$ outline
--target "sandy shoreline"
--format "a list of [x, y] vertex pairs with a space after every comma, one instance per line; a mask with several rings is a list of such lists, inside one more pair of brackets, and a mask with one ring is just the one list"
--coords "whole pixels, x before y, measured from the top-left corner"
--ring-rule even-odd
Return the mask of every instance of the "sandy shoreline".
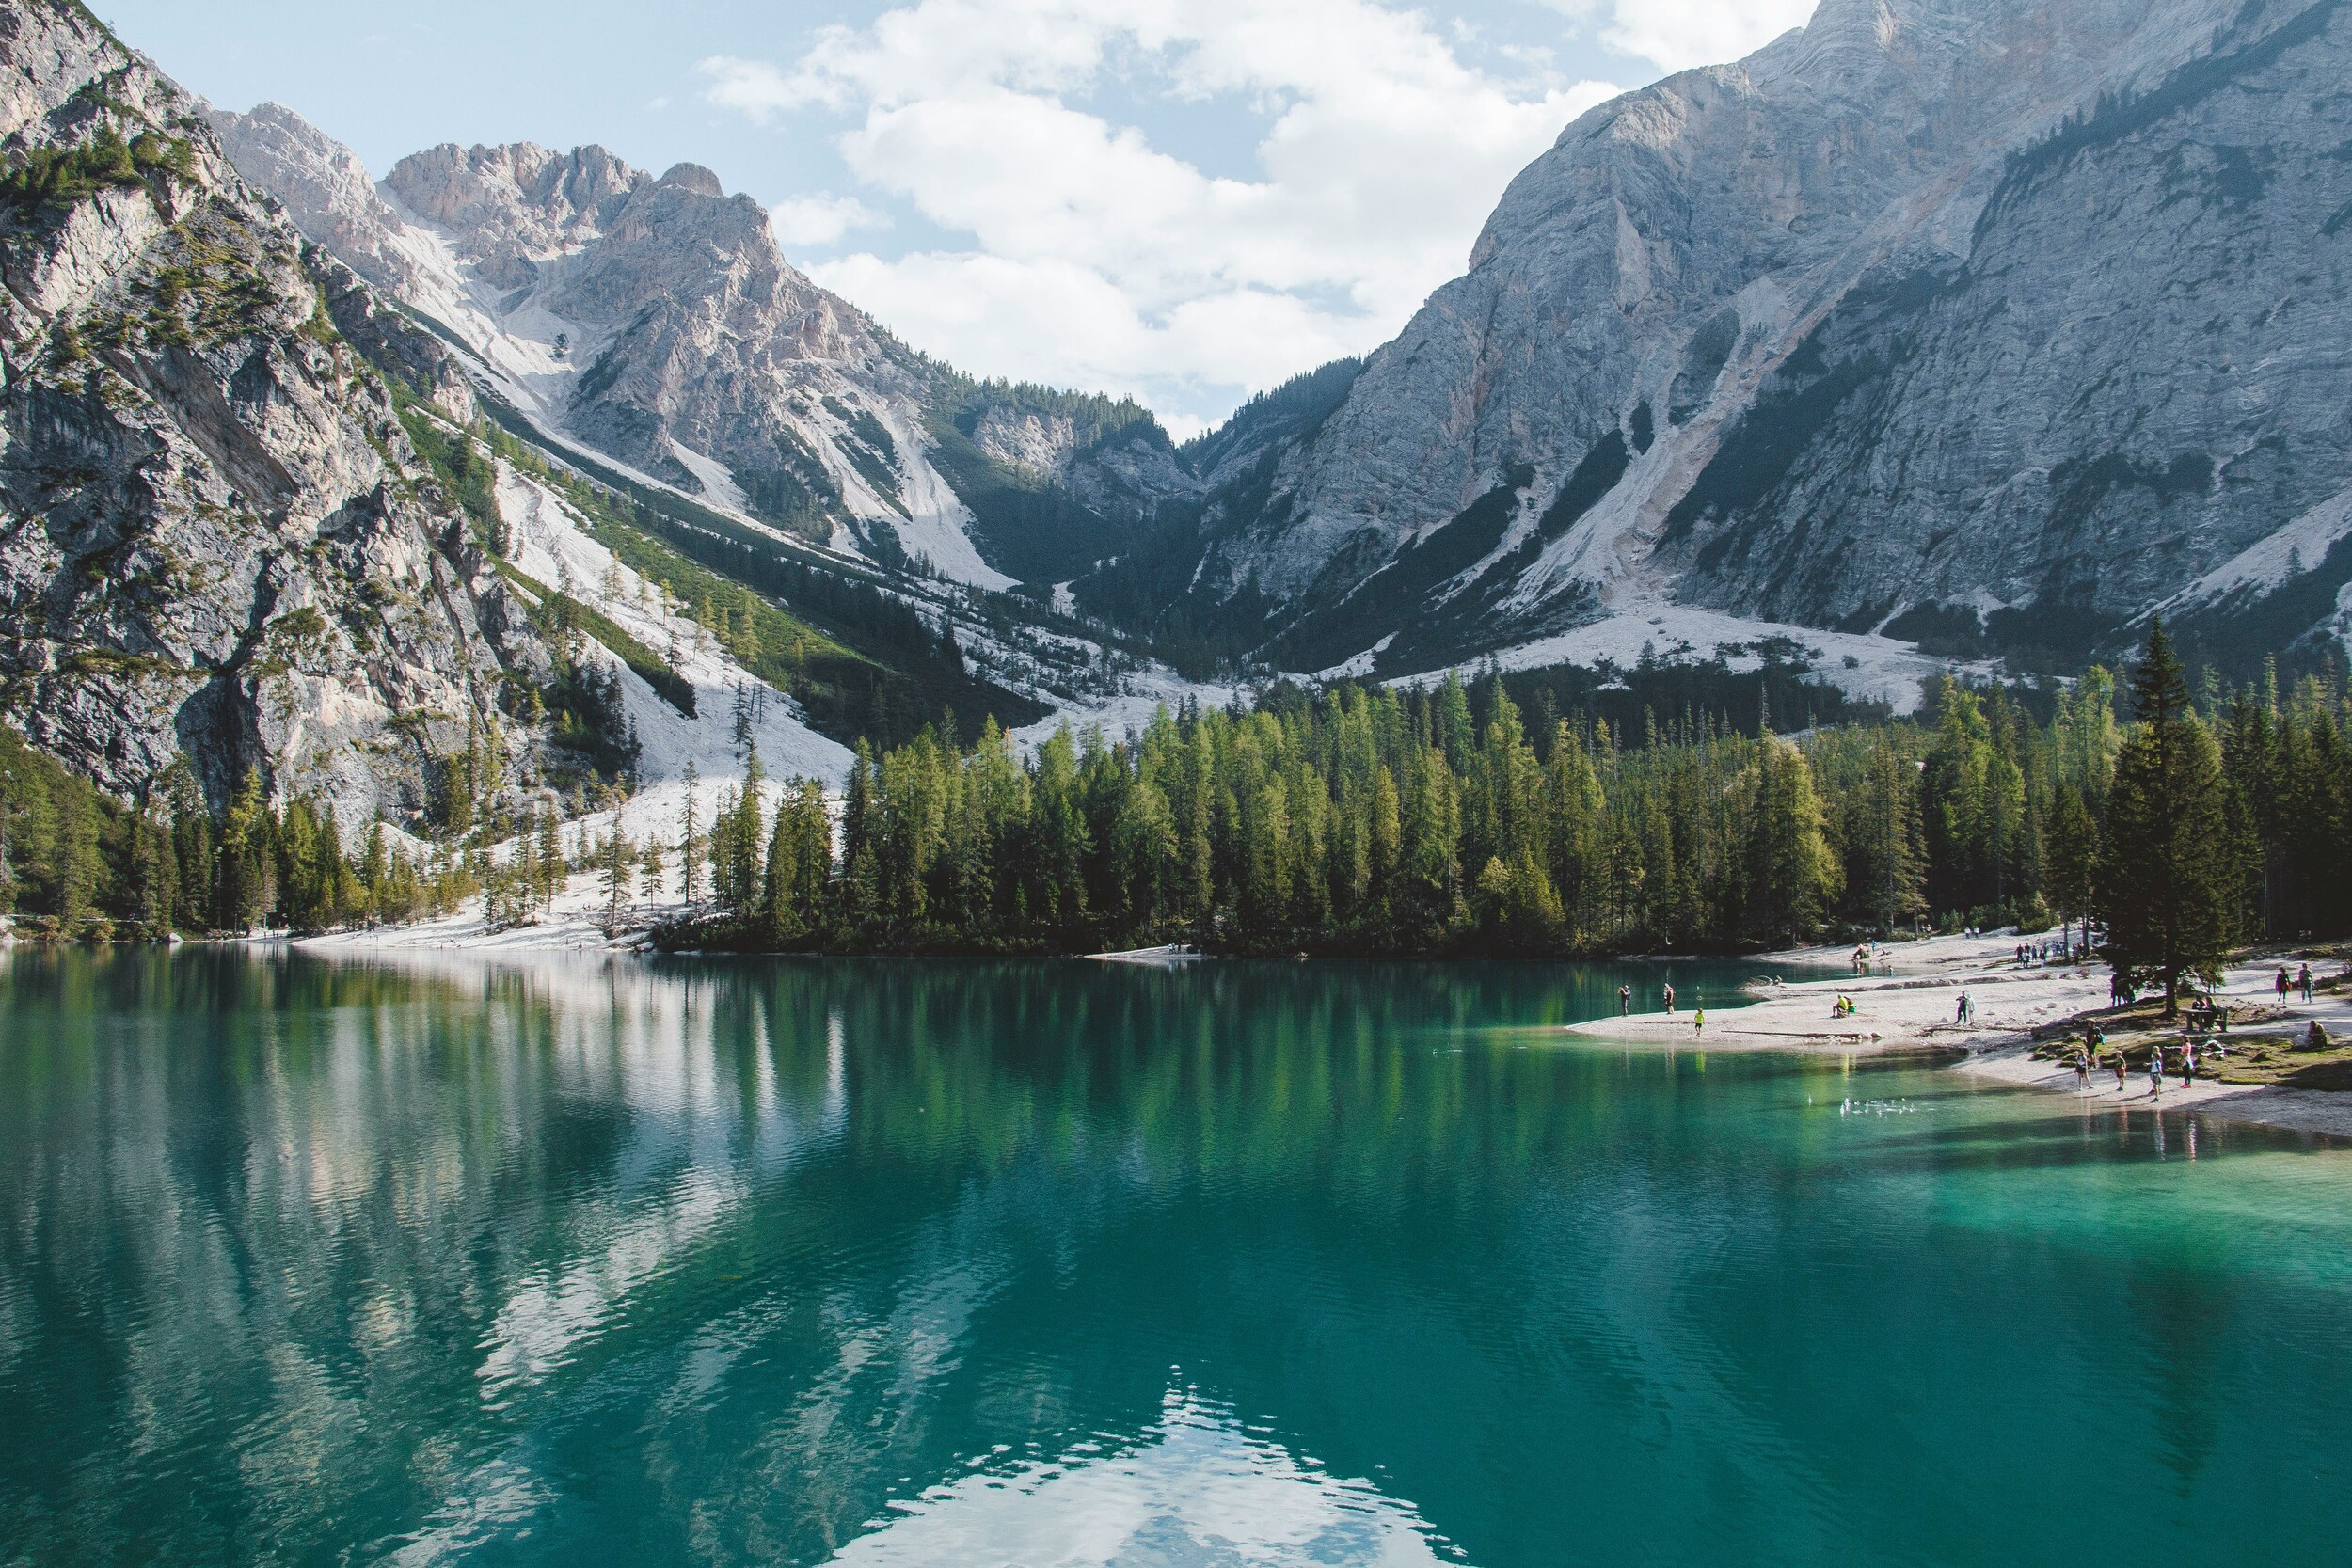
[[[1936, 1047], [1981, 1051], [2014, 1042], [2045, 1026], [2106, 1002], [2108, 982], [2104, 969], [2017, 968], [2014, 939], [1948, 937], [1896, 945], [1881, 950], [1887, 970], [1864, 976], [1839, 975], [1776, 982], [1787, 970], [1817, 974], [1840, 965], [1851, 950], [1824, 948], [1767, 955], [1755, 959], [1755, 976], [1739, 999], [1683, 989], [1673, 1015], [1663, 1013], [1657, 990], [1634, 997], [1632, 1016], [1601, 1019], [1569, 1026], [1578, 1033], [1618, 1041], [1681, 1045], [1702, 1040], [1709, 1049], [1794, 1049], [1842, 1052]], [[1964, 989], [1976, 1003], [1971, 1022], [1956, 1022], [1956, 1002]], [[1832, 1007], [1841, 993], [1856, 1004], [1851, 1016], [1837, 1017]], [[1715, 1002], [1699, 1029], [1694, 1010]]]
[[[2015, 937], [1937, 937], [1881, 949], [1888, 972], [1868, 974], [1772, 983], [1777, 970], [1840, 965], [1851, 949], [1825, 948], [1768, 955], [1756, 960], [1756, 979], [1745, 989], [1754, 1003], [1708, 1014], [1699, 1028], [1692, 1006], [1709, 998], [1682, 993], [1674, 1015], [1663, 1013], [1657, 991], [1634, 999], [1637, 1013], [1567, 1026], [1570, 1033], [1617, 1042], [1727, 1050], [1786, 1050], [1855, 1053], [1938, 1048], [1966, 1053], [1951, 1069], [2083, 1099], [2099, 1106], [2195, 1110], [2200, 1115], [2352, 1140], [2352, 1093], [2201, 1081], [2185, 1087], [2168, 1073], [2161, 1098], [2151, 1098], [2145, 1071], [2133, 1072], [2119, 1094], [2111, 1068], [2094, 1071], [2086, 1096], [2072, 1068], [2032, 1056], [2035, 1031], [2108, 1005], [2108, 974], [2103, 967], [2019, 966]], [[2338, 1039], [2352, 1032], [2352, 999], [2323, 993], [2308, 1006], [2293, 1000], [2275, 1027], [2298, 1031], [2315, 1018]], [[2274, 964], [2249, 964], [2230, 970], [2218, 993], [2235, 1005], [2274, 1004]], [[1956, 1022], [1957, 1003], [1963, 990], [1975, 1003], [1971, 1022]], [[1832, 1007], [1842, 993], [1856, 1004], [1851, 1016], [1837, 1017]]]
[[2161, 1098], [2151, 1098], [2145, 1072], [2128, 1075], [2125, 1088], [2118, 1092], [2111, 1069], [2092, 1072], [2088, 1094], [2080, 1086], [2074, 1071], [2027, 1055], [2027, 1048], [2018, 1045], [1954, 1064], [1954, 1070], [2067, 1095], [2098, 1109], [2194, 1110], [2201, 1117], [2247, 1122], [2352, 1140], [2352, 1094], [2266, 1085], [2225, 1084], [2204, 1079], [2185, 1086], [2168, 1074]]

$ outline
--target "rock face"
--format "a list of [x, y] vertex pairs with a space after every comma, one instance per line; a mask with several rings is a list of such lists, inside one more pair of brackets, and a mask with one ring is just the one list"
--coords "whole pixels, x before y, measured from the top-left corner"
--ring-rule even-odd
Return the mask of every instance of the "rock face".
[[561, 153], [532, 144], [435, 148], [402, 160], [373, 191], [349, 151], [278, 105], [213, 116], [243, 171], [276, 194], [311, 238], [475, 348], [488, 382], [552, 436], [580, 442], [707, 501], [888, 567], [923, 568], [986, 588], [1072, 577], [1123, 547], [1168, 497], [1192, 489], [1163, 433], [1136, 405], [975, 383], [914, 353], [785, 261], [763, 210], [697, 165], [680, 165], [656, 179], [594, 146]]
[[304, 231], [370, 282], [395, 294], [416, 286], [419, 263], [394, 242], [400, 222], [356, 155], [281, 104], [264, 103], [245, 116], [202, 106], [229, 158], [242, 173], [278, 197]]
[[[1150, 562], [1163, 604], [1190, 589], [1192, 619], [1256, 628], [1281, 663], [1311, 670], [1366, 655], [1382, 671], [1422, 667], [1668, 602], [2063, 663], [2119, 643], [2162, 601], [2216, 657], [2341, 630], [2352, 561], [2352, 7], [2331, 0], [1825, 0], [1811, 24], [1739, 64], [1685, 72], [1589, 112], [1514, 182], [1474, 247], [1468, 274], [1440, 291], [1332, 402], [1265, 441], [1220, 431], [1193, 458], [1214, 489], [1194, 544]], [[1078, 585], [1080, 600], [1153, 597], [1112, 572]]]
[[547, 656], [413, 453], [382, 377], [355, 341], [434, 385], [447, 357], [303, 236], [232, 168], [195, 103], [72, 4], [39, 0], [0, 9], [0, 153], [9, 167], [0, 210], [0, 718], [115, 793], [137, 793], [183, 757], [215, 803], [258, 768], [277, 793], [318, 792], [349, 816], [420, 806], [432, 757], [463, 747], [469, 727], [501, 735], [527, 767], [531, 738], [499, 716], [495, 700], [505, 673], [544, 671]]
[[564, 155], [525, 143], [464, 150], [449, 143], [401, 161], [386, 183], [417, 215], [462, 237], [466, 253], [487, 281], [501, 288], [525, 290], [538, 281], [538, 260], [564, 255], [596, 240], [627, 202], [650, 182], [598, 147], [582, 148]]
[[2065, 667], [2122, 645], [2159, 605], [2202, 655], [2227, 663], [2352, 629], [2352, 8], [2343, 0], [1825, 0], [1810, 24], [1740, 63], [1681, 73], [1586, 114], [1511, 184], [1457, 278], [1379, 353], [1299, 378], [1181, 450], [1134, 405], [972, 381], [918, 356], [786, 263], [758, 208], [692, 165], [654, 179], [597, 149], [439, 148], [403, 161], [373, 194], [350, 155], [280, 109], [217, 118], [234, 153], [322, 245], [475, 346], [484, 378], [544, 425], [694, 494], [828, 546], [988, 587], [1074, 580], [1074, 602], [1118, 625], [1174, 626], [1290, 669], [1417, 670], [1622, 624], [1783, 624]]

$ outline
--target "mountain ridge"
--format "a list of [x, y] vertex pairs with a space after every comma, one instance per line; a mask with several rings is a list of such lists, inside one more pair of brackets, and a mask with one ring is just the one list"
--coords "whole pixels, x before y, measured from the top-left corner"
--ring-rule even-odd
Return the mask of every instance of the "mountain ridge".
[[[1340, 402], [1211, 493], [1190, 549], [1169, 551], [1150, 584], [1082, 578], [1080, 604], [1160, 600], [1193, 621], [1255, 630], [1253, 646], [1288, 666], [1403, 673], [1677, 607], [2070, 668], [2122, 643], [2147, 610], [2352, 483], [2317, 397], [2287, 398], [2282, 364], [2352, 389], [2342, 354], [2346, 253], [2293, 209], [2352, 204], [2339, 147], [2352, 133], [2341, 92], [2348, 24], [2336, 0], [2276, 8], [2210, 0], [1826, 0], [1809, 24], [1741, 62], [1680, 73], [1589, 111], [1513, 182], [1472, 249], [1471, 264], [1356, 373]], [[2250, 657], [2243, 610], [2175, 602], [2197, 646], [2216, 657]], [[2348, 558], [2301, 591], [2315, 611], [2280, 640], [2340, 640], [2350, 619], [2327, 597], [2352, 578]], [[2238, 265], [2239, 344], [2217, 344], [2169, 299], [2229, 288]], [[2233, 354], [2270, 405], [2252, 416], [2194, 385], [2195, 366]], [[2003, 335], [2002, 320], [2030, 318], [2064, 357]]]
[[[265, 103], [247, 114], [210, 111], [230, 150], [313, 237], [469, 344], [529, 418], [651, 478], [840, 554], [892, 569], [934, 573], [986, 592], [1073, 576], [1117, 550], [1182, 480], [1154, 420], [1132, 403], [1062, 395], [963, 376], [916, 351], [788, 264], [756, 202], [725, 191], [709, 169], [683, 163], [656, 178], [592, 144], [562, 153], [529, 142], [465, 148], [447, 143], [403, 158], [375, 184], [350, 151], [283, 106]], [[944, 445], [952, 479], [930, 459]]]
[[[1455, 278], [1374, 355], [1308, 372], [1181, 446], [1133, 402], [973, 378], [915, 351], [789, 265], [758, 205], [691, 163], [654, 175], [598, 147], [431, 147], [373, 180], [356, 157], [287, 109], [210, 110], [188, 155], [245, 229], [279, 235], [239, 262], [281, 277], [275, 354], [352, 353], [346, 378], [373, 367], [460, 434], [487, 413], [614, 494], [675, 497], [671, 543], [723, 577], [744, 553], [776, 557], [740, 583], [812, 569], [878, 588], [946, 689], [1069, 706], [1120, 657], [1155, 651], [1185, 668], [1400, 677], [1463, 665], [1799, 657], [1857, 695], [1908, 707], [1919, 675], [1953, 659], [2061, 672], [2117, 650], [2160, 607], [2194, 654], [2231, 668], [2276, 646], [2316, 655], [2352, 637], [2352, 12], [2334, 0], [2272, 7], [2208, 0], [1826, 0], [1810, 23], [1742, 61], [1677, 74], [1582, 115], [1511, 182]], [[430, 696], [374, 678], [358, 730], [332, 730], [334, 671], [368, 667], [351, 635], [312, 657], [140, 634], [128, 584], [62, 613], [97, 546], [10, 551], [15, 721], [126, 791], [186, 752], [215, 797], [255, 761], [357, 801], [416, 811], [464, 722], [502, 728], [525, 755], [541, 746], [496, 695], [551, 680], [555, 658], [429, 466], [365, 399], [342, 412], [376, 434], [317, 435], [335, 486], [388, 475], [375, 511], [304, 501], [296, 527], [408, 541], [403, 560], [465, 606], [416, 667], [470, 673]], [[79, 338], [55, 330], [104, 288], [76, 246], [138, 252], [175, 197], [159, 141], [139, 161], [145, 197], [102, 180], [43, 241], [21, 203], [9, 235], [45, 259], [12, 277], [8, 397], [57, 397]], [[170, 324], [195, 274], [167, 257], [133, 271], [94, 361], [122, 364], [230, 496], [267, 487], [238, 435], [170, 402], [235, 381], [225, 363], [196, 378]], [[16, 182], [89, 156], [95, 119], [31, 137], [20, 104], [6, 146]], [[259, 684], [222, 672], [285, 663], [309, 720], [271, 729]], [[138, 89], [193, 126], [195, 109], [127, 50]], [[18, 486], [16, 511], [57, 535], [45, 476]], [[341, 606], [357, 565], [285, 599]], [[83, 25], [43, 5], [18, 8], [18, 32]], [[295, 321], [297, 274], [325, 328]]]

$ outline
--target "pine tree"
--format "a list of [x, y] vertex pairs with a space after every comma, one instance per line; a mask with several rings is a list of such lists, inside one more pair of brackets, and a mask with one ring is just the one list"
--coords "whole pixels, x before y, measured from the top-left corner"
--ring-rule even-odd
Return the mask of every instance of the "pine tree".
[[1048, 922], [1073, 930], [1086, 914], [1083, 863], [1091, 843], [1079, 798], [1075, 746], [1071, 731], [1064, 725], [1040, 748], [1032, 779], [1031, 842], [1038, 900], [1034, 905]]
[[0, 915], [9, 914], [15, 911], [20, 894], [20, 886], [13, 863], [14, 842], [11, 830], [16, 808], [8, 793], [0, 790]]
[[2101, 853], [2100, 825], [2082, 791], [2072, 784], [2060, 784], [2050, 817], [2046, 870], [2049, 902], [2064, 923], [2082, 923], [2084, 946], [2090, 945], [2090, 924], [2094, 909]]
[[141, 936], [153, 940], [169, 930], [178, 908], [177, 865], [168, 821], [155, 808], [148, 796], [143, 795], [131, 815], [129, 857], [131, 876], [130, 912]]
[[1562, 903], [1564, 917], [1571, 941], [1591, 934], [1604, 916], [1603, 835], [1606, 805], [1598, 777], [1583, 743], [1565, 720], [1556, 721], [1545, 783], [1550, 873]]
[[787, 788], [779, 801], [768, 861], [764, 910], [771, 939], [778, 946], [799, 942], [817, 930], [823, 918], [832, 869], [832, 832], [820, 787], [812, 780], [803, 780], [796, 787]]
[[1409, 788], [1404, 793], [1397, 891], [1392, 904], [1402, 938], [1416, 945], [1435, 945], [1458, 926], [1463, 913], [1460, 877], [1461, 810], [1454, 777], [1441, 750], [1424, 747], [1414, 759]]
[[714, 857], [713, 877], [717, 898], [729, 914], [741, 919], [755, 913], [762, 890], [762, 851], [767, 834], [762, 795], [766, 775], [755, 747], [749, 751], [745, 782], [735, 800], [725, 832], [725, 854]]
[[639, 889], [641, 898], [648, 902], [659, 902], [664, 895], [666, 871], [662, 849], [659, 837], [649, 835], [639, 850]]
[[536, 852], [533, 858], [538, 879], [530, 891], [540, 907], [549, 911], [568, 882], [569, 865], [562, 845], [559, 815], [552, 805], [536, 816], [534, 827]]
[[215, 927], [215, 866], [213, 819], [190, 771], [183, 763], [175, 763], [167, 775], [167, 791], [170, 801], [171, 835], [176, 868], [177, 904], [171, 923], [188, 931], [206, 931]]
[[1824, 837], [1822, 816], [1806, 760], [1798, 748], [1767, 734], [1757, 749], [1748, 782], [1746, 935], [1772, 946], [1813, 939], [1839, 888], [1842, 875]]
[[604, 925], [608, 935], [617, 928], [622, 909], [628, 903], [636, 859], [633, 848], [626, 832], [621, 810], [616, 801], [613, 822], [598, 857], [600, 888], [605, 897], [606, 910]]
[[698, 817], [697, 793], [699, 775], [694, 762], [690, 757], [682, 771], [684, 801], [677, 852], [680, 879], [681, 898], [690, 908], [699, 901], [702, 888], [701, 873], [705, 845]]
[[2099, 901], [2107, 923], [2107, 961], [2129, 984], [2152, 978], [2162, 982], [2167, 1019], [2177, 1014], [2179, 983], [2185, 974], [2216, 972], [2230, 941], [2227, 835], [2218, 748], [2190, 709], [2188, 686], [2159, 618], [2153, 620], [2143, 657], [2131, 676], [2137, 722], [2118, 754], [2106, 812], [2105, 838], [2100, 857]]
[[253, 930], [275, 902], [274, 862], [270, 841], [271, 825], [259, 768], [249, 768], [243, 784], [223, 815], [215, 883], [216, 895], [213, 927], [239, 934]]
[[363, 915], [371, 920], [383, 918], [392, 896], [392, 869], [386, 824], [380, 816], [371, 826], [359, 877], [363, 896]]

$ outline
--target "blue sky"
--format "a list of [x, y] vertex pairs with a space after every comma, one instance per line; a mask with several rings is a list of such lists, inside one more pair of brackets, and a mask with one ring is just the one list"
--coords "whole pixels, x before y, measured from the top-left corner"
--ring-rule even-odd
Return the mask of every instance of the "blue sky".
[[1585, 107], [1674, 69], [1741, 55], [1804, 17], [1811, 0], [1471, 0], [1416, 8], [1361, 0], [821, 0], [781, 6], [737, 0], [477, 0], [331, 6], [279, 0], [99, 0], [100, 14], [187, 87], [230, 108], [278, 99], [353, 147], [378, 175], [404, 154], [440, 142], [601, 143], [638, 166], [696, 161], [769, 207], [790, 259], [914, 343], [971, 371], [1138, 395], [1181, 433], [1216, 420], [1254, 390], [1394, 334], [1427, 292], [1455, 273], [1506, 181]]

